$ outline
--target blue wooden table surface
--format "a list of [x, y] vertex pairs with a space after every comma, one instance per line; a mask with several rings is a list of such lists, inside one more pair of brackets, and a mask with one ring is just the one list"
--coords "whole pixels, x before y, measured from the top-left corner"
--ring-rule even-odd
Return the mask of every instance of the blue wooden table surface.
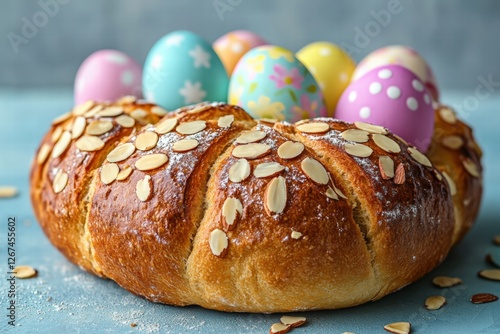
[[[70, 109], [72, 105], [72, 93], [68, 90], [23, 91], [0, 90], [0, 186], [11, 185], [19, 188], [19, 196], [0, 200], [0, 332], [39, 333], [267, 333], [271, 324], [279, 321], [280, 315], [244, 314], [221, 313], [196, 307], [181, 308], [151, 303], [127, 292], [112, 282], [94, 277], [71, 264], [51, 246], [35, 220], [30, 204], [28, 183], [29, 167], [36, 147], [54, 117]], [[492, 243], [493, 235], [500, 235], [500, 95], [474, 101], [473, 92], [444, 92], [442, 101], [452, 105], [466, 105], [459, 113], [474, 127], [477, 139], [484, 149], [485, 193], [480, 215], [474, 228], [460, 244], [453, 249], [443, 264], [419, 281], [378, 301], [342, 310], [308, 312], [300, 313], [308, 318], [308, 325], [295, 329], [291, 333], [341, 333], [347, 331], [358, 333], [384, 333], [383, 325], [398, 321], [411, 321], [413, 333], [500, 333], [500, 301], [475, 306], [469, 302], [470, 295], [481, 292], [489, 292], [500, 296], [500, 282], [487, 281], [477, 277], [478, 270], [491, 267], [485, 262], [485, 255], [500, 248]], [[16, 220], [16, 263], [30, 265], [39, 270], [36, 278], [16, 281], [16, 327], [8, 325], [9, 288], [7, 258], [7, 225], [9, 218]], [[431, 284], [432, 278], [438, 275], [460, 276], [464, 283], [450, 289], [438, 289]], [[441, 294], [447, 298], [447, 305], [437, 311], [428, 311], [423, 307], [426, 297]]]

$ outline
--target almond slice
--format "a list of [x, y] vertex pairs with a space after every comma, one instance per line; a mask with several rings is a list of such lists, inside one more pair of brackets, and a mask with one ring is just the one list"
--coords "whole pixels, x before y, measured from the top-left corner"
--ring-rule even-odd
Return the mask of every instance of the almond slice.
[[101, 105], [97, 105], [93, 107], [83, 115], [86, 118], [90, 118], [96, 116], [98, 112], [102, 110], [104, 107]]
[[134, 153], [136, 149], [134, 145], [131, 143], [125, 143], [118, 146], [110, 152], [107, 156], [107, 161], [110, 162], [119, 162], [124, 160], [128, 158]]
[[63, 128], [60, 126], [59, 126], [55, 128], [51, 135], [51, 140], [53, 143], [57, 142], [60, 138], [63, 132]]
[[283, 159], [292, 159], [300, 155], [304, 150], [304, 145], [299, 142], [287, 141], [282, 144], [279, 147], [277, 152], [279, 157]]
[[274, 124], [278, 122], [279, 122], [279, 120], [274, 118], [261, 118], [256, 120], [257, 122], [262, 123]]
[[239, 145], [233, 149], [232, 154], [234, 157], [239, 158], [255, 159], [261, 157], [265, 155], [269, 152], [271, 148], [269, 145], [260, 143], [249, 143], [251, 144]]
[[372, 138], [375, 144], [380, 148], [387, 152], [392, 153], [398, 153], [402, 150], [401, 149], [398, 143], [392, 139], [384, 135], [378, 134], [372, 134]]
[[500, 235], [496, 235], [498, 236], [494, 236], [493, 239], [493, 243], [498, 246], [500, 246]]
[[125, 168], [120, 171], [116, 177], [116, 180], [121, 181], [122, 181], [128, 178], [129, 177], [133, 170], [130, 166], [126, 166]]
[[71, 142], [71, 133], [68, 131], [64, 131], [61, 136], [57, 142], [54, 146], [52, 151], [52, 155], [51, 155], [53, 159], [60, 157], [66, 150], [70, 144]]
[[54, 119], [53, 118], [52, 124], [55, 125], [62, 123], [69, 119], [72, 115], [72, 112], [67, 112], [59, 116]]
[[94, 136], [84, 135], [75, 142], [75, 145], [80, 151], [89, 152], [97, 151], [103, 148], [105, 144], [103, 140], [98, 137]]
[[372, 154], [373, 150], [369, 147], [365, 145], [361, 144], [350, 144], [346, 143], [345, 145], [344, 143], [344, 148], [347, 153], [353, 156], [364, 158], [362, 157], [368, 157]]
[[389, 179], [393, 178], [395, 174], [394, 169], [394, 161], [388, 156], [380, 156], [379, 159], [379, 167], [381, 175], [383, 179]]
[[223, 256], [223, 254], [227, 248], [228, 246], [228, 238], [226, 234], [226, 233], [219, 229], [214, 229], [210, 234], [209, 241], [209, 245], [212, 252], [215, 256]]
[[225, 115], [227, 116], [223, 116], [218, 119], [218, 126], [221, 128], [229, 128], [232, 124], [234, 121], [234, 115]]
[[191, 150], [195, 148], [199, 145], [199, 142], [195, 139], [184, 139], [178, 141], [174, 143], [172, 147], [173, 151], [178, 152], [186, 152]]
[[476, 163], [474, 163], [471, 159], [467, 158], [462, 159], [462, 163], [466, 171], [472, 176], [476, 178], [479, 178], [481, 174], [480, 171], [480, 170]]
[[457, 193], [457, 188], [455, 183], [453, 180], [446, 171], [443, 171], [442, 174], [446, 180], [448, 184], [450, 190], [450, 194], [453, 196], [455, 196]]
[[464, 139], [463, 141], [462, 137], [455, 135], [451, 135], [444, 137], [441, 142], [444, 147], [454, 150], [457, 150], [461, 148], [464, 144]]
[[432, 167], [432, 164], [428, 158], [422, 153], [417, 149], [413, 147], [408, 147], [408, 152], [413, 159], [422, 165], [428, 167]]
[[367, 123], [361, 122], [354, 122], [354, 124], [358, 129], [366, 131], [370, 133], [381, 134], [387, 134], [388, 132], [384, 127]]
[[264, 131], [255, 130], [242, 133], [238, 138], [236, 138], [235, 142], [239, 144], [246, 144], [256, 142], [261, 140], [266, 137], [266, 133]]
[[313, 181], [318, 184], [326, 185], [329, 181], [329, 177], [327, 172], [323, 165], [315, 159], [309, 158], [305, 158], [301, 163], [301, 168], [304, 173], [307, 177]]
[[54, 193], [58, 194], [64, 190], [68, 182], [69, 177], [68, 174], [59, 169], [54, 178], [52, 186], [54, 191]]
[[189, 114], [195, 114], [200, 113], [213, 107], [211, 106], [213, 105], [207, 104], [205, 105], [199, 106], [195, 106], [191, 109], [186, 112]]
[[234, 163], [230, 168], [228, 174], [229, 174], [229, 178], [231, 181], [236, 183], [245, 180], [250, 174], [251, 169], [250, 165], [246, 159], [240, 159]]
[[335, 191], [335, 190], [330, 187], [329, 186], [325, 194], [327, 197], [335, 200], [339, 200], [338, 194]]
[[206, 121], [202, 120], [197, 120], [195, 121], [187, 122], [179, 124], [176, 129], [177, 132], [181, 134], [188, 135], [194, 134], [199, 132], [205, 129], [206, 127]]
[[127, 115], [121, 115], [116, 118], [115, 119], [116, 123], [123, 127], [124, 128], [132, 128], [135, 124], [135, 119]]
[[127, 95], [118, 99], [116, 103], [120, 105], [130, 104], [136, 102], [137, 98], [135, 96], [131, 95]]
[[443, 179], [443, 177], [441, 173], [436, 169], [433, 170], [434, 174], [439, 181], [442, 181]]
[[86, 134], [94, 136], [99, 136], [104, 134], [108, 132], [113, 128], [113, 124], [111, 121], [105, 120], [95, 120], [88, 125], [86, 129]]
[[242, 210], [243, 210], [241, 201], [239, 199], [232, 197], [228, 197], [225, 201], [222, 208], [222, 215], [224, 219], [225, 223], [225, 226], [227, 230], [231, 229], [239, 213], [240, 217], [242, 214]]
[[120, 171], [118, 165], [114, 163], [110, 163], [110, 164], [105, 165], [102, 167], [100, 177], [102, 182], [107, 185], [110, 184], [115, 181]]
[[470, 301], [474, 304], [480, 304], [492, 302], [499, 300], [497, 296], [490, 293], [480, 293], [472, 295]]
[[425, 307], [429, 310], [437, 310], [439, 309], [446, 304], [446, 298], [442, 296], [431, 296], [427, 298], [425, 302]]
[[306, 318], [304, 317], [283, 316], [282, 316], [280, 319], [280, 320], [282, 324], [292, 326], [290, 327], [294, 328], [298, 327], [302, 325], [306, 322]]
[[438, 287], [443, 288], [447, 288], [455, 286], [462, 283], [462, 279], [456, 277], [440, 276], [436, 276], [432, 281], [432, 283]]
[[16, 266], [13, 271], [16, 278], [23, 279], [31, 278], [36, 276], [37, 274], [37, 272], [33, 267], [24, 265], [19, 265], [21, 266]]
[[272, 176], [274, 176], [279, 173], [285, 169], [285, 167], [280, 164], [276, 162], [265, 162], [267, 163], [262, 163], [256, 166], [255, 171], [254, 169], [253, 175], [257, 178], [262, 178]]
[[15, 197], [18, 193], [18, 192], [17, 188], [10, 186], [0, 186], [0, 198], [10, 198]]
[[392, 134], [394, 138], [395, 138], [407, 146], [409, 146], [408, 142], [403, 138], [398, 135], [393, 133], [394, 134]]
[[147, 132], [140, 133], [137, 137], [135, 141], [135, 146], [138, 150], [145, 151], [149, 150], [155, 147], [156, 147], [159, 138], [157, 133], [150, 131], [145, 131]]
[[168, 111], [163, 108], [159, 106], [154, 106], [151, 108], [151, 112], [156, 115], [161, 117], [167, 115]]
[[450, 124], [454, 124], [457, 122], [457, 118], [455, 112], [452, 110], [446, 107], [439, 109], [439, 114], [442, 120]]
[[368, 141], [369, 139], [369, 132], [363, 130], [355, 129], [348, 129], [340, 134], [342, 138], [348, 141], [351, 141], [359, 143], [364, 143]]
[[479, 277], [494, 281], [500, 281], [500, 269], [484, 269], [480, 271], [479, 270], [478, 275]]
[[178, 119], [176, 118], [168, 118], [170, 119], [165, 119], [156, 125], [154, 131], [159, 134], [164, 134], [169, 132], [173, 130], [176, 126], [178, 122]]
[[266, 189], [265, 196], [265, 209], [269, 215], [278, 214], [282, 213], [286, 205], [287, 199], [287, 190], [285, 178], [278, 176], [271, 180], [268, 185]]
[[86, 123], [86, 118], [82, 117], [83, 116], [78, 116], [74, 121], [71, 131], [72, 135], [71, 139], [76, 139], [80, 137], [83, 133], [85, 131]]
[[329, 173], [329, 178], [332, 185], [333, 189], [338, 196], [344, 199], [347, 199], [347, 195], [346, 197], [345, 195], [341, 190], [337, 188], [330, 174]]
[[307, 133], [322, 133], [327, 132], [330, 128], [329, 124], [322, 122], [310, 122], [308, 123], [304, 123], [297, 126], [296, 127], [300, 132]]
[[36, 160], [38, 164], [42, 164], [46, 161], [48, 157], [52, 147], [49, 144], [45, 143], [40, 147]]
[[146, 119], [148, 115], [148, 112], [143, 109], [139, 108], [137, 108], [130, 113], [130, 116], [134, 118], [136, 120], [140, 122], [146, 122]]
[[280, 323], [276, 323], [272, 325], [269, 332], [271, 334], [284, 334], [289, 332], [291, 328], [291, 326]]
[[136, 194], [139, 200], [143, 202], [147, 201], [150, 197], [152, 192], [152, 183], [151, 176], [145, 174], [144, 178], [139, 180], [136, 185]]
[[72, 111], [73, 115], [78, 116], [83, 116], [88, 110], [94, 106], [94, 101], [90, 100], [87, 101], [79, 105], [74, 107]]
[[404, 184], [406, 179], [405, 171], [404, 166], [402, 163], [399, 163], [396, 169], [394, 177], [394, 183], [397, 184]]
[[124, 111], [122, 107], [116, 107], [112, 106], [114, 107], [108, 107], [104, 109], [97, 112], [97, 116], [100, 117], [115, 117], [120, 115], [123, 114]]
[[411, 329], [411, 324], [408, 322], [396, 322], [384, 326], [385, 330], [391, 333], [398, 334], [409, 334]]
[[297, 231], [292, 231], [291, 236], [294, 239], [300, 239], [303, 235], [303, 234]]
[[153, 154], [145, 155], [138, 159], [135, 163], [135, 167], [139, 170], [143, 171], [147, 171], [155, 169], [160, 167], [166, 163], [168, 162], [168, 158], [166, 154], [160, 153], [156, 153], [158, 154]]

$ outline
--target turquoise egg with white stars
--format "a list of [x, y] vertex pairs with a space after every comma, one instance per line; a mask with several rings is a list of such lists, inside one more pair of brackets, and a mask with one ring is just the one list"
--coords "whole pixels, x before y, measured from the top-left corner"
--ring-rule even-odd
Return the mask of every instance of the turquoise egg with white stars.
[[206, 101], [217, 101], [226, 102], [229, 80], [227, 73], [222, 63], [210, 44], [198, 35], [188, 31], [175, 31], [164, 36], [156, 42], [150, 51], [146, 59], [143, 70], [143, 94], [146, 100], [157, 104], [170, 111], [184, 106]]
[[252, 49], [243, 56], [235, 67], [230, 80], [228, 98], [230, 104], [239, 105], [255, 118], [271, 118], [283, 121], [294, 122], [304, 119], [327, 116], [327, 113], [322, 92], [311, 73], [295, 56], [293, 52], [279, 46], [267, 45]]

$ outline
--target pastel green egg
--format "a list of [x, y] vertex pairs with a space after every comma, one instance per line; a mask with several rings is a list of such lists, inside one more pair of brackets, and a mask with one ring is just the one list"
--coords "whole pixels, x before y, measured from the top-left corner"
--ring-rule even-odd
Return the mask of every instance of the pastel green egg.
[[150, 51], [145, 62], [143, 70], [143, 94], [146, 100], [156, 103], [168, 110], [174, 110], [183, 106], [204, 101], [217, 101], [226, 102], [229, 78], [223, 65], [216, 53], [208, 43], [199, 36], [189, 31], [176, 31], [166, 35], [156, 42]]
[[326, 116], [326, 110], [321, 90], [310, 72], [295, 56], [291, 51], [277, 46], [267, 45], [252, 49], [241, 58], [234, 70], [230, 80], [228, 96], [231, 104], [239, 105], [255, 118], [271, 118], [291, 122], [295, 122], [303, 119]]

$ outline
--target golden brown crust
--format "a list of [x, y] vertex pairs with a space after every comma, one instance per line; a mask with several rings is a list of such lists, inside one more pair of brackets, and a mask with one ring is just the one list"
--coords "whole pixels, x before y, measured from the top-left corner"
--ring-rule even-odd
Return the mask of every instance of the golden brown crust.
[[[454, 111], [443, 105], [436, 108], [435, 116], [436, 128], [428, 154], [429, 157], [437, 168], [442, 172], [446, 172], [453, 181], [457, 190], [456, 195], [452, 196], [454, 205], [456, 225], [453, 235], [453, 242], [454, 244], [461, 240], [473, 225], [478, 213], [481, 201], [483, 185], [481, 160], [482, 152], [475, 140], [471, 128], [456, 117]], [[470, 168], [468, 172], [466, 165]], [[473, 170], [477, 170], [477, 175]]]
[[[106, 144], [95, 153], [80, 152], [74, 139], [59, 158], [34, 163], [32, 171], [32, 199], [36, 215], [48, 237], [71, 261], [94, 273], [114, 280], [129, 291], [154, 301], [177, 305], [197, 304], [209, 308], [228, 311], [271, 312], [348, 307], [379, 298], [414, 281], [428, 272], [444, 259], [454, 241], [471, 225], [476, 212], [464, 214], [463, 199], [478, 192], [478, 183], [463, 173], [461, 154], [479, 165], [479, 156], [468, 150], [441, 160], [430, 155], [437, 168], [448, 171], [459, 189], [453, 200], [446, 179], [418, 153], [390, 133], [385, 134], [377, 144], [372, 133], [360, 147], [343, 138], [344, 131], [364, 127], [324, 118], [294, 124], [254, 122], [241, 108], [220, 104], [204, 104], [183, 108], [166, 116], [159, 124], [152, 105], [132, 104], [122, 105], [128, 115], [138, 108], [144, 109], [147, 126], [126, 129], [113, 122], [114, 128], [101, 137]], [[305, 149], [291, 158], [277, 149], [288, 141], [302, 143]], [[134, 149], [122, 159], [107, 158], [110, 151], [123, 144]], [[249, 131], [259, 131], [250, 143], [238, 144], [235, 138]], [[52, 186], [58, 169], [68, 173], [68, 184]], [[137, 138], [157, 137], [147, 132], [158, 132], [157, 140], [146, 150]], [[250, 167], [250, 175], [244, 168], [234, 179], [235, 162], [247, 159], [242, 165]], [[55, 125], [44, 139], [39, 152], [45, 143], [54, 151], [50, 138], [56, 130]], [[258, 167], [268, 171], [269, 165], [276, 169], [267, 174], [253, 174]], [[116, 173], [125, 171], [129, 167], [132, 173], [116, 180]], [[477, 209], [480, 200], [472, 196], [469, 206]], [[455, 222], [454, 212], [463, 215], [465, 223]], [[177, 142], [185, 139], [191, 140], [186, 147]], [[436, 128], [450, 130], [438, 121]], [[100, 177], [110, 170], [110, 177]], [[64, 122], [74, 122], [74, 116]]]

